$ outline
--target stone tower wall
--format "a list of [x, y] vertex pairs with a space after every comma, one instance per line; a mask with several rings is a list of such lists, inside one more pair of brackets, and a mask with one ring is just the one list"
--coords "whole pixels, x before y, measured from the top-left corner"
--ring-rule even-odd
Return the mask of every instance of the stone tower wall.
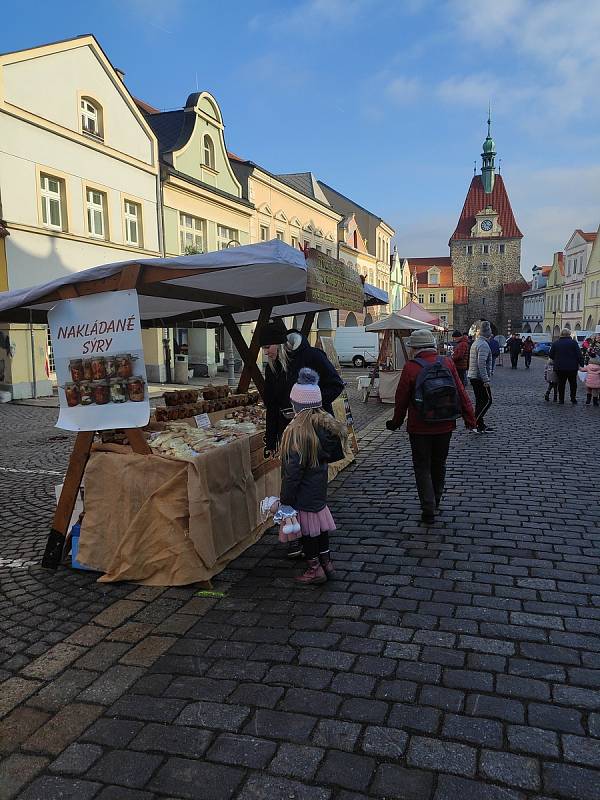
[[[454, 286], [468, 286], [468, 303], [464, 305], [455, 305], [454, 316], [455, 327], [465, 330], [478, 318], [488, 318], [500, 333], [506, 333], [507, 321], [503, 300], [503, 284], [521, 281], [520, 267], [521, 239], [481, 238], [451, 240], [450, 245]], [[480, 244], [490, 244], [492, 252], [484, 255], [480, 252]], [[497, 244], [505, 244], [505, 252], [501, 254], [497, 252]], [[467, 244], [473, 245], [473, 254], [467, 256], [466, 249]], [[488, 265], [487, 270], [482, 270], [479, 265], [485, 261]], [[481, 280], [486, 277], [488, 286], [483, 286]]]

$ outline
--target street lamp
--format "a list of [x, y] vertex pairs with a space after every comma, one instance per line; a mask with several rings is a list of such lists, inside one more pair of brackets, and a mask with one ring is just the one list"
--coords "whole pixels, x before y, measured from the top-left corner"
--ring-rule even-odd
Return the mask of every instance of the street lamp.
[[[235, 355], [233, 341], [230, 335], [228, 333], [228, 351], [227, 355], [228, 363], [228, 387], [236, 387], [235, 370]], [[234, 239], [228, 241], [225, 249], [230, 249], [239, 246], [240, 242]]]

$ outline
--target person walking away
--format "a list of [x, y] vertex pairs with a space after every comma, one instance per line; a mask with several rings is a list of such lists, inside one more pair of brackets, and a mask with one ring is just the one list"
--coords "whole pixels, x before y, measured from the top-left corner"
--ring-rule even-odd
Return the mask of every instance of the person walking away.
[[307, 570], [295, 580], [302, 585], [319, 584], [334, 576], [335, 571], [330, 555], [329, 534], [337, 528], [327, 504], [328, 464], [344, 459], [347, 436], [346, 427], [324, 410], [318, 375], [313, 369], [302, 368], [290, 393], [290, 398], [295, 416], [284, 431], [281, 446], [281, 483], [280, 504], [297, 510], [301, 533], [302, 549], [307, 560]]
[[464, 386], [467, 386], [467, 375], [470, 344], [467, 336], [463, 334], [459, 331], [455, 330], [452, 335], [453, 345], [452, 359], [456, 368], [458, 374]]
[[492, 356], [488, 341], [492, 334], [490, 322], [486, 321], [481, 321], [476, 332], [476, 338], [471, 349], [468, 374], [475, 396], [475, 406], [476, 432], [481, 433], [494, 430], [485, 425], [484, 418], [492, 403], [491, 385], [490, 387]]
[[558, 398], [558, 382], [557, 375], [555, 371], [552, 359], [548, 358], [544, 370], [544, 379], [547, 384], [547, 389], [544, 397], [547, 403], [550, 399], [550, 392], [553, 391], [553, 402], [556, 402]]
[[495, 338], [491, 336], [488, 341], [492, 357], [491, 372], [492, 377], [495, 369], [496, 360], [500, 354], [500, 347], [498, 343]]
[[580, 369], [587, 374], [586, 385], [587, 389], [586, 404], [587, 406], [593, 401], [593, 406], [599, 406], [600, 402], [600, 356], [595, 356], [589, 359], [589, 363]]
[[515, 332], [513, 333], [510, 338], [508, 342], [508, 348], [510, 355], [511, 361], [511, 365], [512, 369], [518, 369], [518, 360], [522, 347], [522, 342]]
[[412, 359], [404, 365], [395, 396], [395, 407], [393, 417], [385, 423], [388, 430], [395, 431], [402, 425], [408, 413], [407, 427], [418, 494], [422, 511], [421, 520], [424, 524], [432, 524], [441, 502], [445, 484], [446, 464], [452, 433], [456, 427], [456, 419], [461, 415], [467, 428], [474, 428], [476, 424], [472, 405], [453, 360], [437, 354], [435, 338], [431, 332], [426, 330], [413, 331], [408, 341]]
[[570, 329], [563, 329], [558, 340], [554, 341], [550, 349], [549, 356], [553, 361], [558, 380], [558, 386], [559, 404], [564, 404], [566, 383], [569, 382], [571, 403], [577, 404], [576, 394], [577, 390], [577, 372], [582, 360], [581, 352], [578, 343], [572, 338]]
[[535, 344], [529, 335], [522, 346], [522, 351], [524, 355], [524, 359], [526, 368], [529, 369], [531, 364], [533, 349], [534, 351]]

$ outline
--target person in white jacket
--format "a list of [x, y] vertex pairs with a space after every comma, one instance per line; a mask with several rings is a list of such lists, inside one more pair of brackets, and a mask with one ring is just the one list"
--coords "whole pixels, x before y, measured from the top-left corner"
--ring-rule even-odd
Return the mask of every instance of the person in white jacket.
[[477, 425], [475, 432], [480, 433], [489, 432], [494, 429], [488, 427], [484, 421], [485, 415], [492, 405], [492, 396], [490, 387], [492, 366], [492, 354], [488, 341], [493, 334], [489, 321], [483, 320], [476, 324], [476, 338], [471, 347], [469, 359], [468, 377], [472, 385], [475, 397], [475, 414]]

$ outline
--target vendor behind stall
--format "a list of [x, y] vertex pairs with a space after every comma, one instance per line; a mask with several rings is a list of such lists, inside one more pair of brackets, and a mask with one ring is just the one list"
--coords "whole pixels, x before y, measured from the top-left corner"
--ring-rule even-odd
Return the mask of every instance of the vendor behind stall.
[[333, 415], [332, 403], [343, 391], [344, 383], [323, 351], [310, 345], [305, 336], [297, 330], [287, 330], [282, 320], [277, 319], [264, 327], [260, 335], [260, 343], [269, 359], [265, 374], [265, 391], [266, 421], [265, 452], [266, 456], [278, 449], [281, 437], [293, 414], [290, 398], [290, 392], [298, 377], [301, 368], [308, 367], [318, 373], [323, 403], [323, 409]]

